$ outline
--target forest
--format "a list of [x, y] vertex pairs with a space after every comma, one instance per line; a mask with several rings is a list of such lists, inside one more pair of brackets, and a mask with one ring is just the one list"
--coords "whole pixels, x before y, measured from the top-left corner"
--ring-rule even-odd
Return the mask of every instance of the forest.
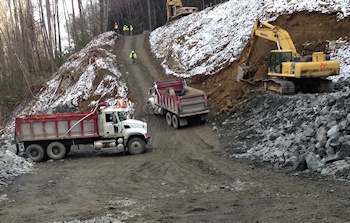
[[[123, 24], [133, 25], [135, 34], [139, 34], [146, 30], [151, 31], [167, 22], [166, 0], [65, 0], [2, 0], [0, 4], [0, 101], [0, 129], [10, 118], [11, 111], [22, 101], [35, 96], [37, 92], [65, 61], [70, 55], [80, 50], [94, 37], [104, 32], [112, 30], [116, 21], [121, 28]], [[196, 6], [200, 10], [221, 3], [227, 0], [182, 0], [183, 6]]]

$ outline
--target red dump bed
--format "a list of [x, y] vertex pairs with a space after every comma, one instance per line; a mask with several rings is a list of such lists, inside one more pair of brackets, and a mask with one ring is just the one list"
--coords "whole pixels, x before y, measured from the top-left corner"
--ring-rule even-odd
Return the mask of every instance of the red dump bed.
[[206, 94], [202, 91], [188, 86], [184, 84], [182, 80], [177, 79], [175, 80], [171, 80], [161, 81], [155, 82], [157, 91], [156, 93], [157, 97], [156, 104], [161, 107], [178, 115], [179, 117], [183, 117], [208, 113], [209, 111], [208, 103]]
[[98, 116], [96, 112], [92, 113], [88, 112], [66, 112], [68, 113], [47, 114], [43, 114], [23, 115], [17, 118], [15, 122], [15, 133], [19, 141], [35, 141], [39, 140], [66, 139], [74, 139], [92, 137], [98, 137]]

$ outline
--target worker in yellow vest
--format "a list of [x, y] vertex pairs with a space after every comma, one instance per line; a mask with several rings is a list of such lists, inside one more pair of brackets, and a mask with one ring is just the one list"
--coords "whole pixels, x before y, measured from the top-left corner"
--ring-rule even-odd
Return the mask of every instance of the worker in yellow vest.
[[123, 29], [124, 35], [128, 35], [128, 31], [130, 29], [125, 25], [124, 24]]
[[133, 35], [133, 27], [134, 26], [130, 25], [130, 35]]
[[133, 50], [130, 54], [130, 56], [129, 56], [131, 59], [132, 64], [135, 64], [136, 62], [137, 55], [136, 54]]
[[126, 24], [125, 28], [126, 26], [125, 30], [126, 29], [125, 31], [126, 35], [129, 35], [129, 28]]

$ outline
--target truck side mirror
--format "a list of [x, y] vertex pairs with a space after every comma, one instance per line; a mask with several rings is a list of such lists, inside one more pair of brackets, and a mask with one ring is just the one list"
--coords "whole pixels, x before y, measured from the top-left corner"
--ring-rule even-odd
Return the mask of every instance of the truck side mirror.
[[155, 91], [154, 87], [153, 87], [149, 88], [148, 96], [149, 95], [153, 95]]

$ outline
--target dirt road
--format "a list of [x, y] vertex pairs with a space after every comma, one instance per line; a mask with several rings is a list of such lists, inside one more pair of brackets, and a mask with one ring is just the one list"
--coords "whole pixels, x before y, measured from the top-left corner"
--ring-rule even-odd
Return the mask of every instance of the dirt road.
[[[74, 151], [64, 160], [60, 161], [39, 163], [35, 165], [35, 171], [31, 174], [20, 176], [3, 192], [8, 196], [0, 204], [0, 222], [52, 222], [95, 219], [104, 216], [113, 217], [116, 222], [318, 222], [350, 222], [350, 206], [349, 183], [295, 174], [287, 175], [271, 171], [267, 168], [249, 164], [239, 160], [233, 162], [224, 157], [219, 149], [219, 143], [211, 129], [211, 125], [189, 126], [178, 131], [167, 125], [163, 117], [150, 115], [144, 112], [143, 106], [146, 101], [148, 89], [154, 80], [166, 78], [156, 61], [150, 57], [147, 45], [147, 34], [136, 36], [122, 36], [117, 40], [115, 52], [120, 69], [124, 75], [132, 92], [131, 97], [136, 104], [136, 118], [145, 118], [149, 127], [149, 132], [153, 139], [144, 155], [124, 155], [106, 151], [102, 152]], [[132, 65], [128, 57], [132, 49], [139, 55], [136, 64]]]

